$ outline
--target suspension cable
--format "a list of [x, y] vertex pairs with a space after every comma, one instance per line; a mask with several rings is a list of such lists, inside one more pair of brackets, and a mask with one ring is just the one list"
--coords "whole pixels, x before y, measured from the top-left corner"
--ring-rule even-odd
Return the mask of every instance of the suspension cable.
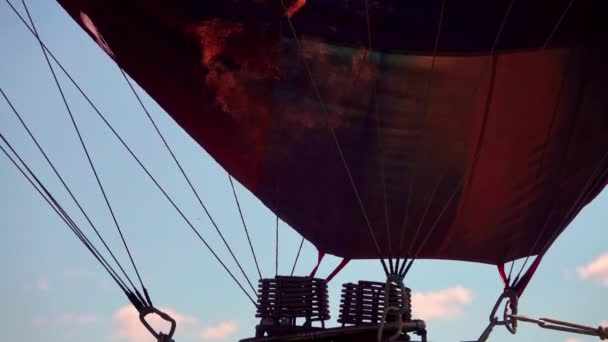
[[114, 254], [109, 247], [105, 240], [101, 235], [96, 225], [92, 221], [72, 191], [47, 154], [31, 131], [21, 115], [0, 86], [0, 93], [3, 97], [29, 136], [43, 156], [73, 201], [79, 209], [102, 243], [127, 280], [134, 290], [137, 290], [130, 278]]
[[48, 48], [40, 38], [36, 36], [25, 20], [12, 4], [9, 0], [4, 0], [11, 8], [30, 32], [40, 43], [49, 55], [84, 98], [108, 128], [137, 163], [164, 196], [170, 203], [182, 218], [195, 233], [197, 236], [222, 267], [250, 300], [255, 306], [255, 302], [253, 299], [230, 270], [211, 246], [207, 242], [164, 189], [158, 182], [117, 132], [98, 108], [65, 68]]
[[[596, 187], [600, 185], [608, 175], [608, 168], [603, 173], [601, 172], [602, 166], [608, 157], [608, 149], [601, 159], [593, 173], [590, 176], [575, 202], [574, 202], [560, 222], [560, 226], [564, 224], [576, 211], [580, 206], [584, 205], [585, 193]], [[541, 250], [541, 255], [545, 253], [548, 249], [552, 242], [556, 239], [560, 232], [557, 231], [552, 234], [551, 238], [546, 241], [545, 244]]]
[[[434, 74], [439, 45], [445, 14], [446, 0], [442, 0], [440, 9], [439, 16], [433, 49], [433, 55], [431, 61], [431, 67], [429, 71], [427, 80], [424, 92], [423, 101], [424, 102], [422, 111], [424, 116], [422, 124], [425, 128], [428, 117], [428, 108], [431, 91], [431, 87]], [[408, 192], [408, 196], [406, 202], [409, 208], [410, 198], [412, 194], [412, 186]], [[415, 178], [414, 170], [411, 177], [413, 182]], [[409, 250], [411, 250], [412, 242], [414, 239], [411, 240]], [[404, 225], [403, 230], [407, 229], [407, 225]], [[406, 206], [406, 212], [410, 211]], [[403, 264], [407, 261], [407, 257], [406, 257]], [[404, 218], [404, 223], [408, 222]], [[402, 230], [402, 238], [404, 234]], [[429, 202], [430, 207], [431, 202]], [[444, 177], [440, 177], [440, 179]]]
[[570, 9], [574, 1], [575, 0], [570, 0], [568, 4], [562, 13], [556, 24], [546, 40], [545, 43], [542, 48], [543, 50], [546, 49], [549, 43], [552, 39], [554, 35], [557, 31], [561, 24], [563, 20], [569, 12]]
[[[375, 247], [385, 273], [389, 273], [386, 263], [383, 259], [381, 249], [374, 231], [372, 227], [357, 186], [354, 180], [352, 173], [345, 156], [340, 143], [333, 127], [329, 123], [327, 127], [338, 152], [341, 161], [344, 167], [348, 179], [356, 198], [358, 204]], [[322, 98], [317, 83], [312, 74], [310, 67], [304, 58], [301, 63], [303, 63], [314, 93], [325, 115], [329, 118], [330, 116], [330, 112]], [[286, 16], [288, 24], [298, 49], [301, 53], [302, 48], [300, 40], [297, 35], [296, 29], [290, 17]], [[288, 9], [284, 0], [281, 0], [281, 4], [285, 11]]]
[[303, 236], [302, 238], [294, 261], [290, 275], [291, 276], [293, 276], [294, 272], [300, 256], [300, 254], [305, 240]]
[[438, 179], [430, 195], [425, 209], [417, 226], [413, 236], [412, 236], [408, 250], [408, 255], [411, 255], [411, 253], [414, 243], [417, 239], [418, 235], [420, 232], [430, 208], [432, 205], [437, 193], [443, 179], [443, 174]]
[[[516, 312], [515, 314], [508, 315], [513, 322], [515, 328], [517, 320], [535, 323], [544, 328], [573, 332], [584, 334], [589, 334], [591, 328], [555, 320], [542, 318], [538, 320], [523, 316], [518, 316]], [[577, 198], [561, 221], [560, 226], [564, 224], [571, 215], [579, 206], [584, 197], [584, 194], [588, 192], [588, 187], [596, 177], [596, 174], [600, 171], [604, 160], [608, 155], [608, 150], [601, 159], [597, 167], [588, 180]], [[571, 0], [563, 12], [558, 21], [542, 48], [543, 51], [548, 45], [551, 39], [571, 7], [573, 0]], [[494, 325], [497, 325], [497, 319], [490, 316], [490, 323], [486, 329], [478, 340], [479, 342], [486, 341]], [[557, 237], [560, 231], [556, 231], [546, 242], [535, 261], [536, 262], [545, 254], [553, 240]], [[602, 339], [608, 339], [608, 329], [600, 326], [593, 335], [598, 336]], [[536, 245], [545, 231], [544, 226], [532, 247], [534, 249]], [[545, 221], [546, 224], [556, 208], [557, 201], [554, 201], [554, 208]], [[523, 269], [530, 256], [528, 256], [516, 278], [517, 281]], [[603, 177], [601, 177], [595, 185], [599, 185]], [[515, 332], [507, 325], [507, 328], [513, 333]], [[514, 281], [513, 285], [516, 286], [518, 282]], [[555, 325], [548, 324], [553, 322]], [[505, 316], [507, 315], [505, 310]]]
[[[484, 64], [480, 72], [478, 80], [472, 94], [474, 98], [480, 88], [485, 74], [488, 69], [489, 64], [493, 65], [491, 69], [494, 76], [496, 63], [495, 56], [495, 51], [498, 45], [499, 40], [501, 36], [510, 14], [515, 0], [511, 0], [508, 6], [490, 51], [491, 63], [484, 63]], [[440, 219], [447, 210], [452, 201], [455, 199], [461, 187], [465, 186], [466, 179], [466, 175], [463, 175], [460, 180], [456, 185], [451, 195], [442, 209], [439, 216], [431, 227], [414, 255], [406, 266], [401, 273], [405, 276], [413, 264], [418, 255], [422, 250], [424, 246], [438, 225]], [[478, 147], [471, 164], [471, 165], [475, 165], [480, 156], [480, 152]]]
[[[348, 94], [354, 90], [360, 79], [361, 73], [361, 72], [364, 66], [364, 63], [360, 63], [355, 73], [355, 76], [349, 87], [344, 87], [344, 89], [342, 95]], [[292, 266], [292, 270], [291, 274], [292, 276], [294, 271], [299, 258], [299, 257], [304, 241], [301, 241], [300, 244], [296, 258], [294, 261], [294, 265]], [[363, 55], [363, 59], [365, 59], [370, 49], [366, 49]], [[302, 240], [306, 240], [303, 237]]]
[[[403, 276], [407, 275], [407, 274], [428, 240], [435, 230], [443, 215], [447, 210], [453, 201], [456, 197], [462, 187], [464, 187], [466, 181], [466, 177], [464, 174], [456, 185], [453, 190], [451, 195], [446, 202], [443, 207], [440, 213], [437, 217], [434, 223], [430, 228], [422, 241], [419, 245], [414, 255], [410, 260], [407, 266], [402, 271]], [[494, 78], [496, 66], [496, 61], [493, 56], [492, 61], [493, 61], [491, 86], [488, 93], [491, 94], [493, 87]], [[474, 157], [471, 164], [473, 168], [479, 158], [480, 154], [480, 147], [478, 146]], [[489, 104], [489, 99], [486, 103], [486, 111]], [[484, 124], [482, 129], [486, 129]]]
[[[547, 38], [541, 50], [545, 50], [549, 44], [554, 35], [557, 31], [563, 20], [569, 12], [574, 0], [570, 0], [551, 32]], [[550, 217], [555, 210], [555, 207], [545, 221], [542, 229], [532, 248], [532, 250], [536, 247], [539, 241], [545, 230], [544, 227], [548, 224]], [[564, 223], [566, 218], [575, 208], [583, 195], [583, 193], [581, 193], [578, 198], [565, 216], [560, 225]], [[556, 111], [560, 101], [563, 88], [565, 81], [564, 82], [565, 76], [562, 80], [562, 84], [560, 84], [560, 88], [558, 98], [558, 103], [555, 108]], [[528, 261], [530, 256], [528, 255], [518, 274], [516, 277], [518, 279]], [[604, 159], [608, 156], [608, 151], [601, 160], [593, 175], [598, 171], [601, 166]], [[593, 177], [588, 180], [588, 181], [585, 187], [589, 185]], [[538, 255], [543, 255], [545, 251], [545, 247], [543, 247], [543, 252]], [[557, 203], [557, 201], [554, 201], [554, 207]], [[552, 239], [547, 240], [549, 244]]]
[[166, 149], [171, 156], [176, 165], [180, 171], [204, 212], [209, 219], [212, 225], [219, 236], [243, 275], [251, 288], [255, 294], [255, 289], [250, 280], [224, 236], [215, 220], [202, 200], [198, 192], [172, 149], [145, 105], [136, 91], [131, 81], [126, 74], [113, 57], [109, 55], [115, 63], [139, 104], [149, 120], [157, 134], [162, 141]]
[[[518, 280], [529, 260], [533, 252], [536, 248], [541, 238], [544, 234], [545, 230], [553, 215], [556, 211], [558, 202], [558, 197], [556, 196], [553, 201], [553, 208], [549, 214], [545, 219], [540, 231], [521, 267], [515, 278], [514, 283]], [[553, 115], [555, 116], [560, 106], [566, 80], [565, 74], [569, 68], [572, 60], [572, 53], [568, 53], [568, 60], [564, 69], [564, 74], [560, 83], [560, 86], [557, 98], [558, 98], [557, 102], [553, 110]], [[513, 268], [514, 262], [513, 260], [509, 274], [508, 280], [511, 280], [511, 272]], [[551, 34], [543, 46], [547, 46], [548, 43], [553, 34]], [[565, 168], [562, 168], [561, 174], [563, 175]], [[564, 14], [562, 14], [560, 21], [563, 19]], [[549, 137], [551, 136], [552, 132], [550, 132]], [[564, 177], [560, 177], [561, 180]], [[563, 157], [565, 158], [565, 153]], [[553, 32], [556, 30], [555, 28]]]
[[[102, 265], [125, 294], [128, 299], [132, 303], [139, 313], [139, 319], [149, 332], [160, 342], [172, 342], [172, 337], [176, 328], [176, 321], [167, 314], [152, 306], [148, 293], [145, 293], [146, 298], [145, 300], [135, 288], [135, 293], [131, 292], [119, 276], [112, 268], [69, 215], [38, 178], [14, 149], [4, 136], [0, 132], [0, 138], [11, 150], [21, 163], [27, 169], [29, 177], [18, 164], [0, 144], [0, 148], [7, 157], [26, 179], [61, 218], [77, 237]], [[171, 324], [170, 330], [167, 335], [162, 332], [157, 332], [148, 322], [145, 317], [151, 313], [155, 313], [163, 319]], [[33, 182], [30, 176], [34, 179], [38, 186]]]
[[[400, 271], [402, 277], [405, 277], [409, 271], [417, 257], [428, 240], [434, 231], [443, 216], [453, 201], [457, 196], [458, 191], [454, 191], [448, 199], [437, 217], [420, 245], [416, 251], [413, 258], [410, 259], [406, 266], [405, 261], [402, 265], [402, 269]], [[457, 183], [456, 189], [460, 188], [464, 182], [464, 177], [462, 181], [458, 185]]]
[[[549, 213], [545, 218], [540, 230], [528, 252], [526, 256], [524, 261], [519, 268], [519, 271], [515, 275], [515, 277], [512, 277], [515, 264], [516, 264], [516, 260], [513, 260], [509, 269], [509, 273], [504, 284], [513, 288], [521, 279], [523, 271], [526, 269], [526, 266], [532, 257], [534, 252], [545, 232], [545, 229], [548, 225], [552, 218], [557, 212], [557, 202], [558, 198], [556, 197], [553, 202], [552, 207]], [[540, 260], [537, 261], [536, 259], [541, 258], [545, 253], [536, 253], [536, 256], [532, 265], [540, 262]], [[555, 186], [560, 187], [567, 183], [567, 181], [563, 183]], [[553, 110], [557, 112], [557, 104]], [[511, 255], [510, 252], [506, 254], [507, 256]], [[559, 99], [560, 95], [558, 95], [558, 103]], [[560, 93], [561, 91], [561, 85], [560, 87]], [[525, 277], [525, 273], [523, 276]], [[565, 63], [568, 64], [569, 62]]]
[[[377, 92], [378, 84], [380, 79], [379, 70], [383, 63], [383, 57], [380, 57], [380, 61], [378, 65], [378, 69], [376, 73], [376, 79], [372, 87], [372, 97], [374, 116], [380, 156], [380, 174], [384, 208], [385, 223], [388, 252], [389, 269], [391, 273], [396, 272], [393, 263], [393, 255], [388, 203], [386, 185], [385, 156], [384, 145], [380, 125], [380, 120], [378, 106], [378, 96]], [[365, 14], [365, 18], [367, 30], [368, 46], [368, 50], [371, 54], [373, 50], [372, 36], [371, 23], [369, 9], [369, 0], [364, 0]]]
[[[603, 177], [607, 176], [605, 174], [597, 180], [597, 183], [593, 184], [592, 181], [597, 177], [598, 171], [599, 173], [604, 162], [608, 156], [608, 149], [600, 160], [597, 166], [592, 174], [585, 184], [583, 188], [585, 190], [581, 192], [575, 201], [563, 217], [560, 223], [560, 226], [564, 224], [575, 212], [577, 208], [583, 204], [585, 198], [584, 195], [586, 192], [599, 185]], [[556, 231], [545, 243], [541, 250], [541, 255], [545, 253], [548, 249], [551, 244], [557, 237], [560, 231]], [[559, 23], [561, 22], [570, 8], [572, 4], [573, 0], [568, 3], [568, 5], [564, 12], [560, 18]], [[556, 27], [552, 32], [551, 37], [557, 29]], [[541, 235], [545, 232], [541, 231]], [[545, 45], [549, 44], [547, 42]]]
[[262, 275], [260, 269], [256, 255], [253, 245], [244, 217], [240, 204], [236, 191], [233, 181], [232, 177], [229, 173], [228, 176], [232, 190], [241, 220], [248, 242], [256, 267], [258, 273], [259, 279], [262, 279]]
[[[556, 211], [558, 202], [556, 197], [553, 202], [553, 208], [546, 218], [538, 235], [528, 254], [514, 279], [514, 283], [519, 280], [533, 252], [536, 248], [542, 237], [551, 218]], [[542, 50], [546, 49], [546, 48], [557, 31], [563, 20], [569, 11], [574, 1], [570, 0], [551, 32], [548, 36], [543, 45]], [[564, 75], [561, 80], [558, 95], [558, 100], [554, 108], [554, 115], [560, 106], [565, 84], [566, 77]], [[581, 194], [577, 200], [572, 205], [569, 210], [560, 223], [560, 226], [564, 224], [566, 219], [574, 209], [578, 206], [577, 203], [579, 202]], [[571, 62], [573, 54], [569, 53], [568, 60], [564, 69], [564, 74], [566, 73], [567, 69]], [[544, 255], [546, 246], [544, 246], [541, 253], [539, 253], [537, 257]], [[594, 172], [594, 174], [599, 171], [602, 164], [600, 160], [598, 167]], [[549, 244], [556, 237], [553, 237], [547, 240]], [[591, 182], [590, 178], [587, 182]], [[605, 156], [602, 159], [603, 162]]]
[[[509, 272], [507, 278], [507, 283], [510, 283], [512, 275], [513, 270], [514, 268], [515, 260], [513, 260], [510, 266]], [[525, 263], [524, 264], [525, 266]], [[523, 269], [523, 266], [522, 267]]]
[[[66, 97], [45, 49], [41, 45], [41, 49], [45, 59], [53, 78], [62, 99], [64, 105], [69, 116], [89, 165], [111, 216], [114, 224], [118, 232], [140, 284], [143, 292], [144, 293], [149, 304], [152, 305], [146, 288], [144, 285], [138, 269], [135, 262], [115, 213], [112, 207], [97, 170], [85, 142]], [[30, 14], [28, 7], [25, 0], [21, 0], [34, 33], [38, 38], [39, 35], [33, 19]]]
[[[409, 219], [409, 210], [411, 198], [410, 194], [413, 188], [413, 174], [409, 174], [409, 179], [408, 194], [407, 198], [404, 211], [405, 211], [402, 223], [400, 229], [399, 251], [403, 250], [403, 244], [406, 230]], [[397, 260], [396, 268], [399, 269], [399, 260]], [[404, 257], [403, 263], [407, 262], [407, 257]]]
[[20, 165], [1, 144], [0, 149], [4, 154], [39, 194], [62, 220], [67, 226], [94, 256], [109, 274], [123, 292], [127, 293], [131, 292], [126, 284], [107, 261], [95, 247], [72, 219], [33, 172], [8, 141], [1, 132], [0, 138], [11, 151], [23, 166]]
[[274, 215], [276, 216], [275, 233], [275, 276], [278, 276], [279, 258], [279, 220], [278, 215]]

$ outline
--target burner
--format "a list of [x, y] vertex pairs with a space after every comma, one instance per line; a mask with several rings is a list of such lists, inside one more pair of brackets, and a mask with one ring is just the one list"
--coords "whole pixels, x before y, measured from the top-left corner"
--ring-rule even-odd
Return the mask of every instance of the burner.
[[[261, 318], [261, 322], [256, 331], [256, 337], [271, 336], [278, 336], [306, 330], [314, 330], [319, 329], [312, 326], [313, 322], [321, 322], [321, 328], [324, 328], [324, 321], [330, 319], [329, 310], [327, 282], [323, 279], [304, 277], [277, 276], [271, 279], [260, 279], [258, 287], [258, 300], [256, 317]], [[298, 325], [297, 319], [304, 319], [302, 324]]]
[[[340, 314], [338, 320], [343, 326], [348, 325], [376, 324], [381, 323], [386, 304], [385, 293], [386, 283], [379, 282], [359, 281], [357, 284], [349, 283], [343, 285], [340, 309]], [[402, 317], [404, 322], [411, 321], [412, 317], [411, 312], [411, 290], [405, 287], [405, 302], [399, 287], [396, 283], [391, 283], [389, 291], [388, 306], [392, 306], [406, 309]], [[387, 317], [387, 322], [393, 322], [397, 320], [397, 314], [389, 314]]]

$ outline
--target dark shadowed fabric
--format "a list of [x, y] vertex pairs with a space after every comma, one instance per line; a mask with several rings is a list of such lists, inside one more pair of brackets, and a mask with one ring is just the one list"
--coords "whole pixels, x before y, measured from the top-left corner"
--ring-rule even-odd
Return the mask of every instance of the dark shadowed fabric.
[[[347, 258], [374, 258], [379, 257], [330, 131], [334, 130], [384, 256], [413, 256], [422, 240], [421, 258], [462, 260], [497, 264], [543, 251], [608, 182], [608, 44], [603, 39], [608, 31], [598, 1], [576, 1], [551, 36], [569, 0], [515, 2], [492, 57], [490, 52], [510, 1], [447, 1], [437, 53], [433, 63], [434, 47], [441, 1], [369, 1], [373, 50], [367, 51], [367, 30], [363, 1], [309, 0], [291, 16], [301, 44], [296, 44], [279, 1], [251, 0], [247, 1], [59, 0], [67, 11], [205, 150], [279, 216], [322, 251]], [[318, 99], [306, 69], [307, 64], [319, 93]], [[550, 43], [545, 50], [541, 48], [550, 35]]]

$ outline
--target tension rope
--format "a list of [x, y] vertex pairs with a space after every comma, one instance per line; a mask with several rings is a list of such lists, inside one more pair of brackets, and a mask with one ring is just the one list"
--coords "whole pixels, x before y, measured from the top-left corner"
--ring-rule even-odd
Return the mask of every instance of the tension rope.
[[[176, 328], [176, 321], [168, 315], [153, 306], [146, 291], [146, 299], [141, 295], [137, 288], [130, 289], [120, 276], [107, 261], [87, 237], [85, 234], [46, 187], [12, 146], [8, 140], [0, 132], [0, 139], [8, 148], [12, 152], [16, 159], [11, 156], [8, 150], [4, 148], [0, 145], [0, 149], [5, 155], [40, 195], [51, 207], [84, 245], [100, 263], [118, 285], [135, 308], [139, 313], [140, 320], [146, 328], [157, 340], [157, 342], [173, 342], [172, 337]], [[169, 333], [157, 332], [146, 320], [146, 316], [153, 313], [172, 324]], [[117, 262], [119, 267], [122, 266]]]
[[[67, 100], [64, 90], [60, 83], [54, 68], [47, 53], [40, 44], [41, 50], [53, 79], [66, 110], [87, 160], [95, 179], [101, 194], [108, 209], [113, 222], [118, 232], [124, 247], [138, 279], [147, 302], [151, 305], [151, 301], [147, 290], [143, 282], [130, 250], [124, 236], [121, 226], [118, 221], [117, 217], [108, 197], [104, 186], [100, 178], [100, 175], [93, 161], [93, 159], [86, 144], [83, 136], [77, 123], [72, 109]], [[25, 0], [21, 0], [22, 4], [34, 34], [38, 39], [39, 33]], [[132, 286], [135, 288], [130, 279], [128, 279]]]
[[542, 317], [537, 319], [522, 315], [511, 314], [510, 316], [512, 320], [537, 324], [541, 328], [572, 333], [599, 337], [600, 340], [608, 340], [608, 326], [601, 325], [597, 327], [592, 327], [549, 318], [544, 318]]

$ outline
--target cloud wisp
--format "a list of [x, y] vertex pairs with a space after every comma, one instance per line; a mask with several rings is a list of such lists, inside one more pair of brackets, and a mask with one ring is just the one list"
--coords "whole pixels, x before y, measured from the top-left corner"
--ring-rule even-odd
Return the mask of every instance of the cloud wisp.
[[597, 258], [586, 265], [578, 268], [577, 271], [579, 278], [583, 280], [592, 280], [598, 282], [602, 285], [608, 287], [608, 252], [606, 252]]
[[[166, 313], [176, 320], [180, 336], [186, 335], [190, 338], [201, 341], [224, 341], [229, 340], [240, 328], [236, 322], [232, 321], [223, 321], [200, 330], [200, 320], [195, 317], [181, 313], [169, 308], [160, 308], [160, 310]], [[113, 316], [113, 331], [112, 340], [116, 341], [135, 342], [149, 342], [154, 339], [150, 333], [142, 324], [139, 319], [139, 314], [135, 308], [131, 305], [126, 305], [118, 309]], [[150, 315], [147, 319], [151, 326], [158, 331], [167, 332], [169, 328], [169, 324], [156, 315]]]
[[50, 281], [46, 278], [40, 277], [36, 283], [36, 288], [41, 292], [47, 292], [50, 290], [51, 286], [51, 285]]
[[471, 302], [472, 295], [470, 290], [461, 286], [457, 286], [436, 291], [412, 293], [412, 304], [415, 317], [427, 320], [438, 319], [450, 319], [462, 316], [464, 311], [463, 307]]
[[[139, 319], [139, 314], [135, 308], [131, 305], [127, 305], [118, 309], [114, 315], [113, 320], [115, 334], [111, 337], [115, 340], [133, 342], [148, 342], [154, 340], [150, 333], [142, 324]], [[168, 308], [160, 308], [160, 310], [166, 313], [174, 319], [175, 319], [178, 325], [192, 325], [198, 323], [198, 318], [183, 314]], [[149, 315], [148, 321], [153, 328], [157, 331], [168, 332], [169, 327], [167, 322], [155, 315]]]

